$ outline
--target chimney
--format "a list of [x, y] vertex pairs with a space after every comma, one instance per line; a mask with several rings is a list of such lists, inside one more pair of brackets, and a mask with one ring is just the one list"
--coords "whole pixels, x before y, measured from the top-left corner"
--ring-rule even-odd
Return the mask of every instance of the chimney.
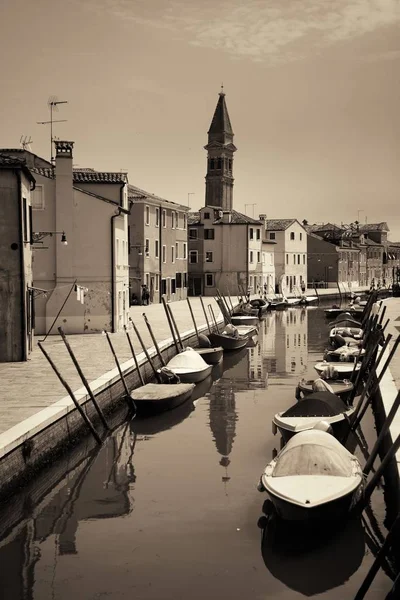
[[267, 215], [265, 214], [259, 214], [259, 220], [263, 223], [265, 232], [267, 229]]
[[74, 276], [73, 265], [73, 251], [74, 243], [73, 236], [74, 206], [73, 183], [73, 150], [74, 142], [55, 140], [56, 157], [55, 162], [55, 176], [56, 180], [55, 191], [55, 230], [59, 232], [65, 231], [66, 236], [68, 240], [68, 246], [66, 247], [58, 243], [55, 244], [56, 252], [56, 268], [57, 278], [71, 278]]

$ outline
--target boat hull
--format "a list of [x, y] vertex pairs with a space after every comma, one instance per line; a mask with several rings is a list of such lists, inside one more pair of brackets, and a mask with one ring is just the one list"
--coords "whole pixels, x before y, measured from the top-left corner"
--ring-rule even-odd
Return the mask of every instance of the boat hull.
[[209, 333], [208, 337], [211, 343], [215, 346], [221, 346], [224, 351], [233, 351], [238, 350], [246, 346], [248, 341], [248, 336], [243, 336], [236, 338], [215, 333]]
[[[339, 421], [332, 423], [328, 417], [321, 416], [320, 418], [316, 417], [315, 423], [319, 420], [329, 423], [332, 429], [334, 437], [338, 439], [342, 439], [346, 431], [347, 427], [347, 422], [344, 417]], [[285, 444], [295, 435], [301, 431], [294, 431], [285, 427], [284, 424], [280, 423], [278, 424], [274, 419], [273, 421], [282, 437]], [[313, 427], [311, 425], [310, 429]]]
[[256, 325], [260, 322], [258, 316], [246, 315], [232, 315], [231, 318], [232, 325], [236, 326], [237, 325]]
[[134, 401], [140, 414], [152, 414], [176, 408], [191, 398], [195, 385], [181, 383], [179, 384], [162, 384], [150, 383], [135, 389], [129, 392]]
[[218, 364], [221, 360], [223, 356], [223, 349], [220, 345], [219, 347], [207, 348], [193, 348], [203, 359], [207, 364], [212, 365]]
[[360, 493], [361, 484], [357, 489], [343, 496], [319, 505], [308, 508], [283, 499], [277, 496], [267, 489], [265, 489], [272, 502], [278, 516], [285, 521], [299, 521], [311, 523], [335, 522], [343, 520], [348, 514], [351, 508], [361, 494]]
[[328, 366], [334, 367], [338, 372], [339, 377], [342, 379], [350, 378], [353, 374], [358, 372], [361, 366], [361, 362], [353, 363], [355, 362], [339, 362], [331, 363], [327, 362], [323, 363], [321, 362], [314, 365], [314, 369], [318, 372], [319, 376]]
[[200, 370], [196, 370], [191, 371], [178, 368], [171, 367], [171, 369], [179, 378], [182, 383], [198, 383], [202, 381], [208, 377], [211, 373], [212, 369], [212, 365], [207, 365], [207, 367]]

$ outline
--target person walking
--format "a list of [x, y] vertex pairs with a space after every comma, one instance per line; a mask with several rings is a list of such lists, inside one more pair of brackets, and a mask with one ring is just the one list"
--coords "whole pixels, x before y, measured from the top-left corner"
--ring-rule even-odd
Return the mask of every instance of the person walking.
[[142, 304], [144, 305], [148, 305], [149, 303], [150, 294], [146, 284], [143, 284], [142, 287]]

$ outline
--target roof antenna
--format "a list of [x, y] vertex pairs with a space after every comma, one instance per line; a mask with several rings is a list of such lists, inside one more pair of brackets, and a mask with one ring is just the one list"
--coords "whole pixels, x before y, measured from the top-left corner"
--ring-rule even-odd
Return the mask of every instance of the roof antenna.
[[20, 145], [23, 150], [26, 150], [31, 151], [31, 149], [30, 144], [34, 143], [30, 136], [28, 140], [28, 136], [21, 136], [20, 141]]
[[53, 123], [60, 122], [65, 122], [68, 120], [53, 120], [53, 111], [58, 111], [58, 105], [61, 104], [68, 103], [68, 101], [59, 101], [56, 96], [50, 96], [47, 103], [49, 107], [50, 111], [50, 121], [38, 122], [36, 124], [50, 124], [50, 128], [51, 156], [51, 163], [54, 164], [53, 149], [53, 140], [56, 138], [53, 138]]

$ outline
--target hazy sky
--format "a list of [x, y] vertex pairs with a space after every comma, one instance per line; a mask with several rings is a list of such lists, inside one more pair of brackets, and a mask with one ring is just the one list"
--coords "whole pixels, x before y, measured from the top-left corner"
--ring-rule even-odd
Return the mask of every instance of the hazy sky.
[[236, 143], [234, 207], [252, 216], [265, 212], [269, 218], [293, 217], [315, 221], [387, 221], [391, 230], [390, 239], [400, 241], [399, 189], [400, 185], [400, 0], [164, 0], [3, 0], [1, 22], [2, 84], [0, 98], [1, 130], [0, 147], [18, 146], [21, 134], [33, 137], [33, 152], [49, 158], [49, 128], [35, 122], [49, 119], [47, 100], [52, 94], [70, 103], [62, 106], [54, 118], [69, 120], [55, 126], [55, 136], [75, 141], [74, 163], [101, 170], [128, 170], [131, 183], [176, 202], [187, 204], [189, 191], [192, 209], [204, 205], [207, 133], [223, 81]]

